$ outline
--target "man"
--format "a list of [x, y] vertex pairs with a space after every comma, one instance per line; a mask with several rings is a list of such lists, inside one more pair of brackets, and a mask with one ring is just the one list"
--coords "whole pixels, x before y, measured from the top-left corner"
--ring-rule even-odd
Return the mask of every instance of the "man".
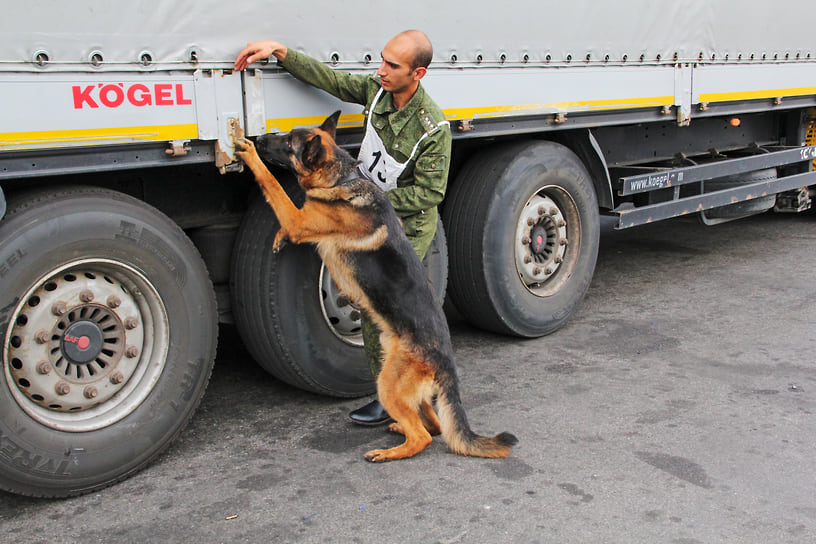
[[[389, 199], [402, 220], [406, 234], [420, 259], [424, 258], [435, 234], [438, 216], [437, 207], [443, 199], [447, 183], [451, 151], [451, 136], [449, 125], [440, 109], [426, 93], [420, 82], [425, 75], [433, 56], [432, 45], [425, 34], [415, 29], [398, 34], [388, 42], [381, 53], [382, 61], [375, 76], [356, 74], [335, 70], [320, 62], [274, 41], [253, 42], [240, 52], [235, 62], [235, 70], [243, 70], [253, 62], [275, 56], [279, 65], [298, 79], [323, 90], [344, 101], [365, 105], [365, 133], [358, 156], [361, 173], [388, 192]], [[381, 368], [380, 331], [364, 313], [362, 327], [366, 357], [375, 379]], [[377, 399], [349, 414], [352, 421], [364, 425], [380, 425], [391, 419]]]

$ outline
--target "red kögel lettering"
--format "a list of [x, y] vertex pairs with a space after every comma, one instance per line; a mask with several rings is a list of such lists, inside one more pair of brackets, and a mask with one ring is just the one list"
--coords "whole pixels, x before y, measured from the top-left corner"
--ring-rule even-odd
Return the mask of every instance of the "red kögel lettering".
[[124, 90], [120, 86], [113, 84], [106, 84], [108, 85], [101, 86], [99, 92], [99, 101], [105, 106], [113, 108], [120, 106], [124, 102], [125, 96]]
[[172, 84], [157, 84], [154, 86], [155, 92], [155, 105], [174, 105], [172, 94]]
[[157, 83], [150, 86], [140, 83], [127, 84], [123, 83], [98, 83], [94, 85], [72, 85], [73, 104], [75, 109], [94, 108], [100, 108], [100, 105], [109, 108], [118, 108], [127, 104], [137, 107], [154, 106], [192, 105], [193, 99], [185, 97], [185, 85], [181, 83]]
[[128, 88], [127, 94], [128, 102], [135, 106], [144, 106], [152, 104], [152, 97], [150, 93], [150, 89], [145, 85], [141, 84], [134, 84]]
[[175, 84], [176, 96], [176, 105], [187, 105], [192, 104], [192, 99], [185, 99], [183, 95], [183, 84]]
[[98, 108], [99, 106], [89, 94], [97, 87], [93, 86], [88, 86], [83, 89], [79, 86], [73, 86], [72, 89], [75, 109], [82, 109], [86, 103], [92, 108]]

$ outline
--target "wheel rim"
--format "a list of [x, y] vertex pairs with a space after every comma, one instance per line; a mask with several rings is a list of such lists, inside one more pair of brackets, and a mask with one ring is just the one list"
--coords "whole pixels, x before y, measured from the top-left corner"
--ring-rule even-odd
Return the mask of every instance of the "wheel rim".
[[100, 259], [75, 261], [53, 270], [39, 279], [23, 297], [14, 311], [4, 346], [6, 382], [17, 404], [36, 421], [51, 428], [71, 432], [85, 432], [106, 427], [122, 419], [135, 410], [152, 391], [165, 366], [169, 340], [169, 325], [166, 310], [157, 291], [141, 273], [124, 263]]
[[327, 325], [334, 335], [347, 344], [358, 347], [363, 346], [360, 309], [353, 303], [341, 294], [326, 266], [321, 262], [319, 286], [319, 296], [322, 314]]
[[568, 280], [575, 268], [581, 239], [580, 217], [577, 206], [571, 196], [562, 188], [555, 186], [545, 186], [534, 193], [528, 200], [522, 209], [518, 219], [514, 242], [515, 262], [520, 281], [531, 294], [540, 297], [547, 297], [559, 292], [564, 283]]

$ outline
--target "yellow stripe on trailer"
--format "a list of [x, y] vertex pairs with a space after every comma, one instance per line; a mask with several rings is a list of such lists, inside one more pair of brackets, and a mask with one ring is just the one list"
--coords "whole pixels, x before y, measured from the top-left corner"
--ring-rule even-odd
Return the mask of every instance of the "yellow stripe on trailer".
[[87, 145], [111, 143], [152, 141], [164, 141], [188, 139], [194, 139], [198, 137], [198, 124], [184, 124], [182, 125], [169, 125], [105, 128], [18, 132], [0, 133], [0, 149], [42, 148]]

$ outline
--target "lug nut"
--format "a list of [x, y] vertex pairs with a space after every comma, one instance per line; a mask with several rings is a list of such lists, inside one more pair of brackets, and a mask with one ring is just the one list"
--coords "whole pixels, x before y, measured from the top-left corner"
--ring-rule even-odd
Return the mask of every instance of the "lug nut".
[[566, 246], [568, 244], [568, 240], [566, 239], [562, 239], [559, 241], [559, 245], [564, 246]]
[[43, 375], [48, 374], [51, 370], [51, 365], [46, 361], [42, 361], [37, 364], [36, 369], [38, 373]]
[[561, 256], [557, 256], [554, 258], [554, 262], [557, 264], [559, 264], [563, 263], [563, 259]]
[[352, 310], [349, 315], [350, 319], [353, 321], [357, 321], [361, 319], [361, 313], [357, 310]]
[[135, 329], [138, 325], [138, 321], [137, 318], [133, 317], [129, 317], [125, 319], [124, 324], [125, 328], [129, 330]]
[[544, 215], [548, 212], [547, 211], [544, 206], [540, 206], [537, 211], [540, 216]]
[[565, 221], [561, 220], [559, 220], [556, 225], [556, 226], [560, 228], [560, 227], [564, 227], [566, 225]]
[[336, 301], [336, 305], [341, 308], [347, 306], [350, 302], [346, 297], [342, 296], [338, 296], [337, 300]]
[[88, 399], [92, 399], [98, 396], [98, 392], [95, 386], [86, 386], [83, 392], [83, 395]]
[[40, 330], [35, 333], [35, 341], [39, 344], [44, 344], [48, 341], [49, 337], [49, 335], [47, 331], [43, 329]]
[[55, 391], [58, 395], [62, 396], [66, 395], [70, 392], [70, 388], [69, 384], [63, 381], [57, 383], [55, 387]]
[[541, 268], [539, 267], [535, 267], [533, 270], [533, 274], [535, 275], [539, 275], [541, 272]]
[[112, 374], [109, 379], [112, 384], [116, 385], [120, 384], [124, 381], [124, 377], [122, 373], [118, 371]]
[[121, 304], [121, 300], [118, 296], [114, 295], [110, 295], [107, 299], [107, 305], [111, 308], [116, 308], [120, 306]]
[[63, 301], [58, 301], [53, 304], [51, 308], [52, 314], [56, 316], [62, 316], [67, 312], [68, 308], [67, 303]]
[[88, 290], [84, 290], [80, 293], [79, 297], [82, 302], [88, 303], [94, 300], [94, 295], [92, 291]]
[[535, 220], [532, 218], [528, 218], [527, 220], [527, 224], [528, 226], [532, 226], [535, 225]]
[[546, 275], [551, 275], [552, 273], [552, 268], [548, 267], [544, 269], [544, 271]]
[[550, 215], [552, 215], [554, 216], [558, 214], [558, 212], [557, 208], [551, 208], [549, 211]]
[[531, 257], [528, 255], [526, 255], [523, 260], [525, 264], [530, 264], [532, 261], [532, 257]]
[[529, 236], [524, 236], [521, 241], [522, 241], [522, 244], [526, 245], [530, 244], [531, 240]]
[[128, 346], [124, 352], [126, 357], [130, 358], [134, 358], [138, 356], [139, 352], [138, 348], [134, 346]]

